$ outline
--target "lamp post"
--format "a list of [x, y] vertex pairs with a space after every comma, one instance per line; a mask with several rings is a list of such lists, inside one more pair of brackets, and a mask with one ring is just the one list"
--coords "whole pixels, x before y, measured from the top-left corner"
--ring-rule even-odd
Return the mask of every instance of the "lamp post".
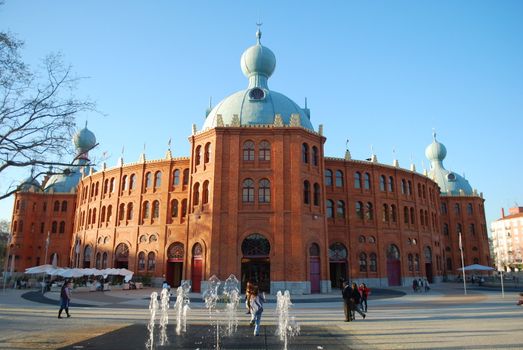
[[463, 249], [462, 242], [462, 237], [461, 232], [458, 232], [459, 243], [459, 247], [461, 256], [462, 269], [463, 279], [464, 291], [464, 295], [467, 295], [466, 282], [466, 277], [465, 273]]
[[[49, 247], [50, 239], [50, 233], [48, 230], [48, 234], [46, 240], [45, 247], [44, 264], [45, 265], [47, 261], [48, 247]], [[42, 295], [45, 291], [45, 273], [46, 275], [45, 271], [43, 274], [42, 283]]]

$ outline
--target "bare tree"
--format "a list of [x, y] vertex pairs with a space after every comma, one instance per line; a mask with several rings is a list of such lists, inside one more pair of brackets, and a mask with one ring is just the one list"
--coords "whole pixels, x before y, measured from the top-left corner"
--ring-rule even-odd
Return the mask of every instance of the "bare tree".
[[3, 270], [5, 266], [6, 260], [7, 248], [10, 232], [10, 222], [6, 220], [0, 220], [0, 269]]
[[[23, 43], [10, 33], [0, 32], [0, 176], [9, 169], [31, 167], [35, 170], [31, 173], [34, 179], [43, 174], [53, 174], [67, 172], [74, 163], [61, 160], [64, 155], [71, 153], [71, 139], [75, 125], [75, 117], [79, 112], [94, 111], [94, 103], [77, 98], [73, 93], [76, 86], [81, 78], [72, 75], [70, 66], [64, 64], [59, 54], [51, 54], [44, 59], [42, 70], [34, 71], [22, 61], [20, 53]], [[13, 184], [0, 195], [0, 199], [6, 198], [18, 190], [21, 184]], [[51, 165], [55, 171], [48, 170]]]

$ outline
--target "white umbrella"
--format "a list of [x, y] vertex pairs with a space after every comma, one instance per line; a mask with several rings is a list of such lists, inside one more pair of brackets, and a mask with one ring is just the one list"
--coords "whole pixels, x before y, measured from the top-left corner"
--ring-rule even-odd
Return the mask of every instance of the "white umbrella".
[[461, 270], [470, 271], [491, 271], [495, 270], [494, 268], [487, 266], [476, 264], [472, 264], [474, 265], [470, 265], [463, 267], [465, 268], [459, 268], [456, 270], [463, 271]]
[[41, 265], [33, 267], [27, 268], [25, 271], [26, 274], [35, 274], [46, 273], [46, 274], [51, 271], [55, 270], [55, 269], [52, 265], [48, 264], [44, 264], [46, 265]]

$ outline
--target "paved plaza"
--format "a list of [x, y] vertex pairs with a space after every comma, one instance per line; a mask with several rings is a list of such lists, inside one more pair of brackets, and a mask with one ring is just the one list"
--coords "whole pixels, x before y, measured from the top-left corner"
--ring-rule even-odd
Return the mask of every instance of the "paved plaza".
[[[358, 316], [356, 322], [344, 323], [342, 303], [338, 292], [327, 295], [299, 296], [293, 297], [292, 314], [301, 328], [300, 335], [289, 340], [288, 349], [523, 349], [523, 308], [516, 306], [517, 295], [515, 291], [506, 292], [503, 299], [499, 290], [469, 289], [468, 295], [464, 296], [460, 284], [449, 284], [435, 285], [429, 293], [415, 294], [406, 288], [378, 291], [370, 296], [368, 317], [364, 320]], [[36, 291], [8, 289], [0, 294], [0, 349], [144, 349], [149, 333], [147, 329], [149, 318], [149, 296], [154, 289], [123, 291], [74, 293], [70, 319], [57, 319], [58, 292], [49, 292], [43, 296]], [[156, 349], [216, 349], [216, 338], [215, 327], [211, 327], [208, 313], [197, 294], [192, 294], [186, 334], [176, 336], [174, 310], [169, 311], [170, 324], [167, 329], [169, 344], [165, 346], [155, 346]], [[284, 345], [275, 334], [277, 322], [274, 299], [271, 295], [263, 313], [261, 336], [253, 337], [244, 308], [238, 311], [239, 325], [237, 332], [220, 338], [220, 349], [283, 349]]]

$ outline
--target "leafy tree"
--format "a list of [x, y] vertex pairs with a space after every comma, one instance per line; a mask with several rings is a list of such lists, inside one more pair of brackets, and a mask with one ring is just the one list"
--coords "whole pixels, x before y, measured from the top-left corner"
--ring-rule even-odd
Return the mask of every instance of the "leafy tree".
[[[81, 112], [94, 111], [94, 104], [90, 101], [77, 98], [73, 93], [80, 78], [71, 74], [71, 66], [63, 64], [61, 54], [50, 54], [43, 61], [42, 69], [35, 71], [23, 61], [20, 53], [23, 43], [10, 33], [0, 31], [0, 177], [7, 171], [18, 168], [33, 168], [32, 177], [35, 179], [43, 174], [58, 174], [68, 170], [73, 164], [62, 160], [64, 155], [70, 154], [71, 140], [75, 125], [75, 116]], [[12, 184], [0, 195], [0, 199], [8, 197], [19, 189], [20, 184]], [[51, 173], [50, 166], [54, 169]]]

